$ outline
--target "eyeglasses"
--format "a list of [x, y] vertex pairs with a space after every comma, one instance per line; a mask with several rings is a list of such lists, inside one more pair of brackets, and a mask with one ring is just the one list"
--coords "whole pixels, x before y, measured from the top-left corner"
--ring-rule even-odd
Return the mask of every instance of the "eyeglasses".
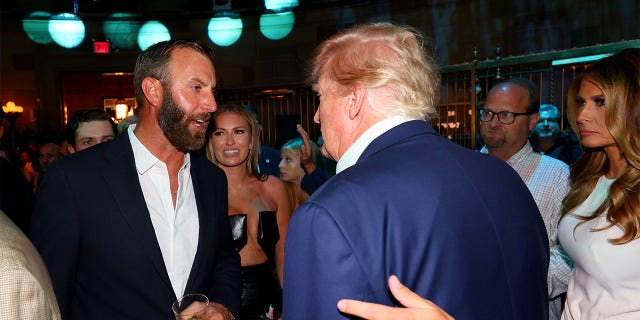
[[480, 109], [479, 111], [480, 115], [479, 119], [483, 122], [490, 122], [494, 117], [494, 115], [497, 115], [499, 121], [503, 124], [510, 124], [514, 123], [516, 117], [523, 115], [531, 115], [535, 113], [535, 112], [516, 113], [507, 111], [498, 112], [494, 112], [487, 109]]

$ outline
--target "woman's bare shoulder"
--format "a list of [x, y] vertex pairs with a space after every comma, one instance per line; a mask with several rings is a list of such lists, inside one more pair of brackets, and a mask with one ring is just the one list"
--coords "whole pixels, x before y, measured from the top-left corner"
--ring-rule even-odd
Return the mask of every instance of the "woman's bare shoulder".
[[273, 189], [273, 188], [285, 190], [285, 185], [283, 181], [277, 177], [275, 176], [269, 175], [268, 177], [267, 175], [267, 180], [263, 181], [265, 182], [265, 187], [270, 188], [268, 189]]

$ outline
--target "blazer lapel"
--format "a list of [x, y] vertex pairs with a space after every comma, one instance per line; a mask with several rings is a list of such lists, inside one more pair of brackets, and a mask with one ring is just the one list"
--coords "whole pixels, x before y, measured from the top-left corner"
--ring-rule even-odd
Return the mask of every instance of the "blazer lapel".
[[120, 213], [129, 227], [128, 233], [123, 229], [123, 235], [131, 235], [132, 245], [138, 245], [142, 247], [142, 251], [148, 255], [156, 271], [167, 286], [173, 292], [172, 287], [155, 233], [148, 209], [142, 191], [138, 177], [132, 148], [129, 140], [128, 133], [124, 132], [109, 147], [104, 149], [108, 164], [103, 172], [105, 182], [113, 193]]
[[191, 167], [190, 171], [198, 213], [199, 225], [199, 234], [196, 254], [187, 283], [186, 288], [187, 292], [193, 291], [195, 283], [200, 283], [199, 279], [203, 276], [203, 272], [210, 270], [208, 262], [205, 257], [210, 255], [211, 246], [214, 240], [213, 233], [216, 231], [209, 228], [214, 224], [214, 217], [211, 213], [213, 209], [210, 207], [211, 203], [207, 199], [206, 193], [208, 189], [205, 181], [203, 181], [203, 174], [197, 160], [192, 155], [191, 160]]

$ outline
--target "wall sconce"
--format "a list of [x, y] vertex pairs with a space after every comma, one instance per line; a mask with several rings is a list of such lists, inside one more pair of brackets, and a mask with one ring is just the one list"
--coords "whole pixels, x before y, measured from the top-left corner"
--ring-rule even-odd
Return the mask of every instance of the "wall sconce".
[[127, 117], [128, 113], [128, 106], [125, 102], [124, 100], [117, 100], [115, 107], [115, 114], [116, 122], [118, 122], [122, 120]]
[[2, 106], [2, 110], [3, 110], [5, 114], [9, 119], [13, 117], [17, 118], [21, 116], [23, 112], [23, 107], [21, 106], [16, 106], [14, 102], [13, 101], [9, 101], [5, 104], [7, 105]]
[[15, 124], [16, 120], [22, 115], [23, 111], [23, 106], [16, 106], [13, 101], [7, 101], [6, 105], [2, 105], [2, 109], [6, 117], [10, 124], [11, 140], [11, 147], [15, 147], [16, 143], [15, 142], [16, 131]]

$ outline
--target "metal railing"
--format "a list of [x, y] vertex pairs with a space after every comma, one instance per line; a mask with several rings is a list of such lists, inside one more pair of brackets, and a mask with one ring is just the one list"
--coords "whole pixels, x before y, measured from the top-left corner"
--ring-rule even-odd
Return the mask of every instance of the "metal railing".
[[[476, 148], [477, 124], [476, 115], [478, 106], [482, 105], [489, 89], [495, 84], [505, 79], [517, 77], [526, 78], [537, 84], [540, 89], [540, 102], [556, 105], [561, 112], [561, 130], [569, 130], [566, 120], [566, 92], [570, 83], [590, 62], [581, 62], [577, 60], [566, 60], [596, 55], [613, 53], [626, 48], [640, 48], [640, 39], [587, 47], [502, 58], [499, 48], [495, 59], [479, 61], [474, 53], [474, 61], [453, 65], [443, 66], [441, 70], [442, 76], [441, 96], [439, 106], [439, 117], [430, 121], [440, 134], [465, 147]], [[258, 110], [263, 128], [263, 143], [278, 148], [283, 142], [277, 134], [295, 135], [295, 129], [290, 122], [278, 121], [285, 116], [295, 119], [309, 132], [311, 138], [315, 140], [320, 136], [320, 128], [312, 121], [319, 102], [314, 92], [305, 86], [291, 86], [284, 89], [268, 90], [222, 90], [221, 101], [234, 102], [251, 105]]]

